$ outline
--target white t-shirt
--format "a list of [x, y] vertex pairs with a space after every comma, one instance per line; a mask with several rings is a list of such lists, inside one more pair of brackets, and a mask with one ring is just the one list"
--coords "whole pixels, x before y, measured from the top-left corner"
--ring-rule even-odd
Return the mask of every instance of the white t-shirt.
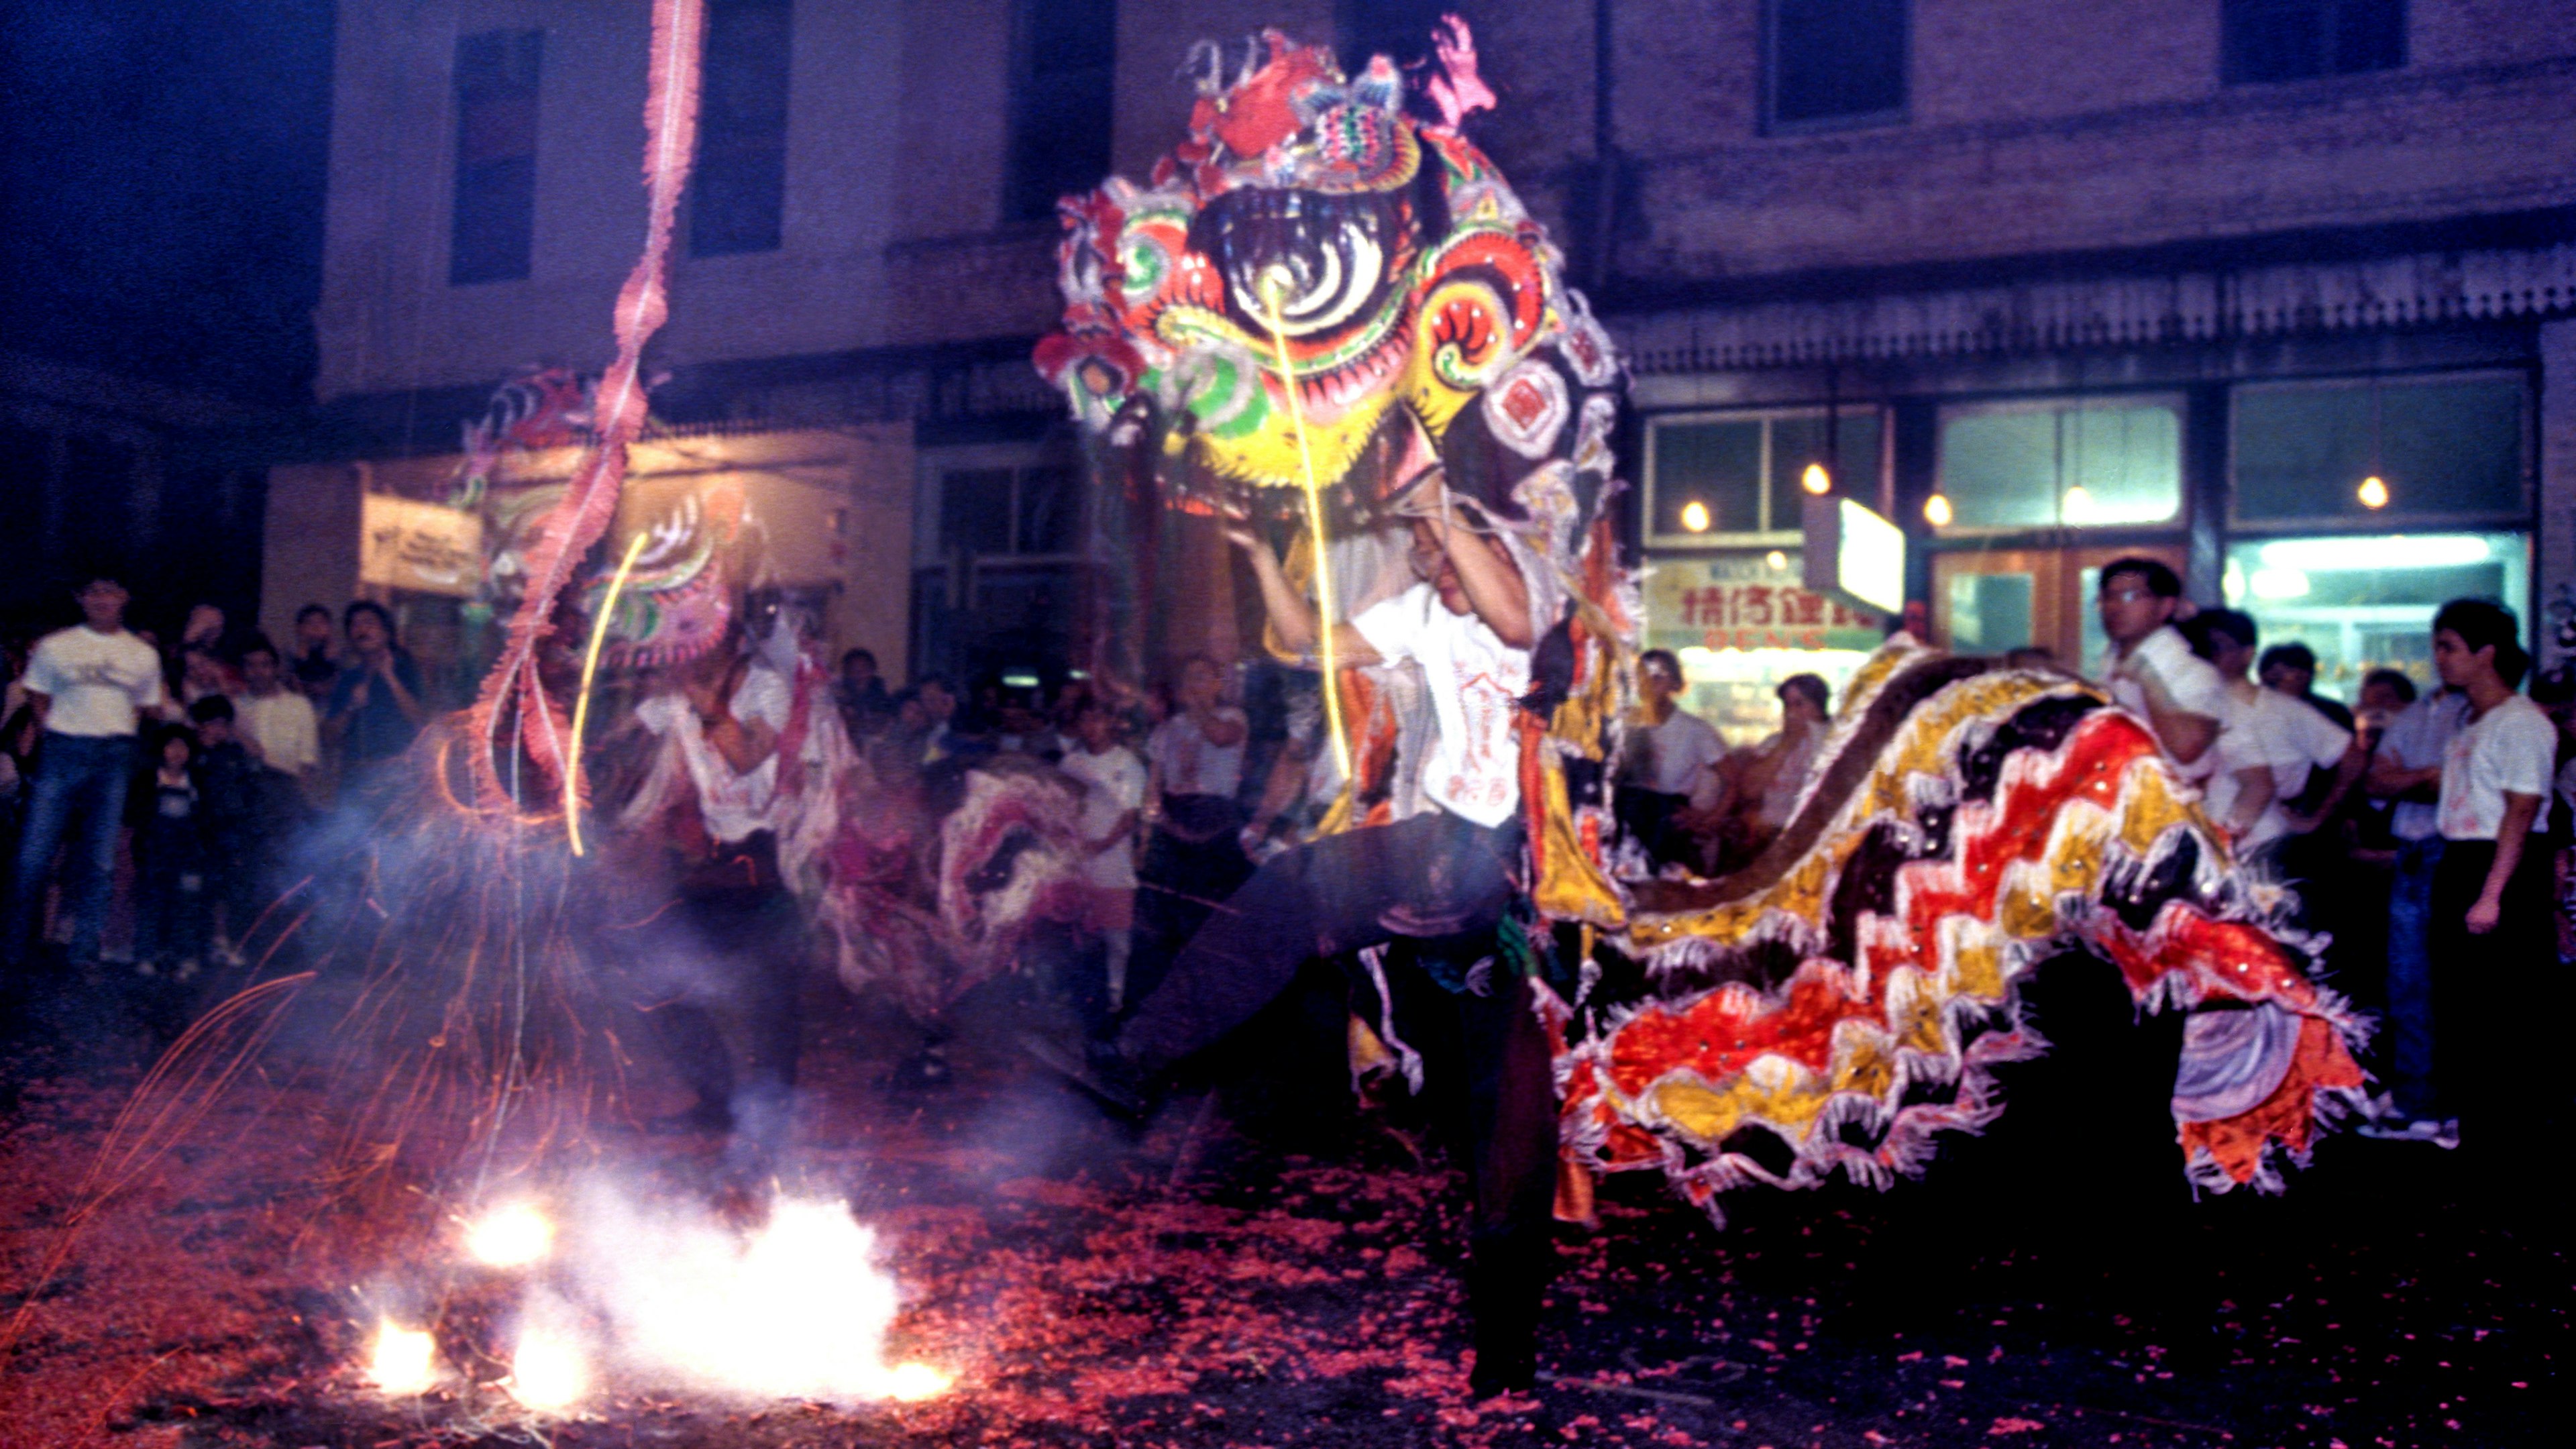
[[2541, 806], [2529, 828], [2536, 833], [2548, 827], [2549, 799], [2556, 771], [2557, 730], [2542, 710], [2523, 695], [2511, 695], [2456, 734], [2444, 750], [2439, 807], [2440, 833], [2448, 840], [2495, 840], [2502, 824], [2506, 793], [2540, 796]]
[[1705, 781], [1708, 769], [1722, 758], [1727, 751], [1718, 733], [1701, 718], [1676, 708], [1662, 724], [1652, 726], [1639, 721], [1629, 724], [1623, 774], [1630, 785], [1660, 794], [1694, 796]]
[[136, 734], [140, 710], [161, 706], [165, 698], [160, 659], [151, 647], [129, 631], [103, 635], [82, 624], [47, 635], [36, 647], [23, 678], [27, 689], [50, 697], [45, 729], [65, 735], [94, 738]]
[[[636, 707], [636, 718], [655, 735], [675, 735], [697, 796], [702, 818], [709, 835], [719, 842], [736, 843], [760, 830], [772, 828], [778, 766], [776, 750], [747, 772], [737, 772], [705, 738], [704, 726], [684, 695], [675, 691], [648, 699]], [[740, 723], [764, 722], [774, 731], [784, 731], [793, 707], [793, 683], [784, 673], [760, 663], [750, 667], [728, 703], [731, 715]]]
[[2205, 807], [2213, 820], [2226, 820], [2234, 811], [2241, 790], [2236, 772], [2268, 765], [2274, 781], [2274, 797], [2247, 832], [2238, 848], [2249, 851], [2289, 832], [2283, 805], [2303, 793], [2312, 769], [2330, 767], [2341, 759], [2351, 735], [2310, 705], [2269, 688], [2261, 688], [2250, 702], [2230, 693], [2224, 701], [2220, 736], [2212, 750], [2219, 762], [2206, 788]]
[[[2408, 770], [2417, 770], [2441, 765], [2448, 743], [2467, 723], [2468, 703], [2464, 695], [2447, 689], [2414, 701], [2389, 724], [2380, 745], [2380, 752]], [[2403, 799], [2395, 804], [2390, 821], [2392, 833], [2402, 840], [2418, 841], [2440, 836], [2438, 805]]]
[[[1221, 747], [1211, 743], [1196, 719], [1184, 711], [1169, 718], [1153, 731], [1146, 746], [1157, 770], [1162, 791], [1169, 795], [1206, 795], [1234, 798], [1240, 790], [1245, 743], [1241, 737], [1234, 746]], [[1241, 710], [1221, 705], [1214, 712], [1220, 718], [1242, 725], [1246, 718]]]
[[1529, 688], [1530, 652], [1508, 647], [1475, 613], [1452, 614], [1440, 601], [1435, 587], [1425, 581], [1368, 609], [1349, 621], [1379, 656], [1390, 662], [1413, 660], [1423, 669], [1438, 731], [1422, 773], [1422, 790], [1433, 802], [1475, 823], [1493, 828], [1508, 822], [1519, 804], [1518, 753], [1515, 723], [1516, 702]]
[[299, 776], [319, 764], [317, 723], [311, 701], [295, 690], [282, 688], [276, 693], [264, 697], [245, 693], [231, 697], [239, 728], [244, 737], [256, 743], [268, 768]]
[[[1101, 754], [1092, 754], [1077, 746], [1066, 753], [1058, 768], [1085, 787], [1078, 828], [1086, 839], [1097, 839], [1106, 834], [1124, 813], [1141, 808], [1147, 780], [1145, 767], [1127, 747], [1115, 745]], [[1136, 884], [1131, 843], [1123, 839], [1092, 854], [1084, 863], [1085, 878], [1094, 886], [1115, 889], [1133, 888]]]
[[[2211, 664], [2194, 654], [2180, 632], [2168, 624], [2153, 631], [2125, 656], [2115, 645], [2108, 660], [2109, 679], [2106, 686], [2115, 703], [2152, 725], [2143, 684], [2120, 673], [2122, 663], [2133, 656], [2144, 669], [2162, 681], [2172, 702], [2183, 711], [2224, 723], [2227, 695], [2225, 681]], [[2192, 762], [2174, 762], [2182, 776], [2195, 780], [2207, 777], [2217, 766], [2215, 744]]]

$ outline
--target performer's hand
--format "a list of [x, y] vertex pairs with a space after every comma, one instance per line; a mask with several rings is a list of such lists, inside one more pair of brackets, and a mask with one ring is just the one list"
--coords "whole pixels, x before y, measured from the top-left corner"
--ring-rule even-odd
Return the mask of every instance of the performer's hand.
[[2501, 910], [2499, 902], [2491, 897], [2482, 895], [2466, 914], [2464, 925], [2469, 933], [2475, 935], [2485, 935], [2494, 931], [2500, 923]]
[[1248, 553], [1267, 552], [1267, 543], [1252, 526], [1248, 518], [1228, 513], [1222, 526], [1223, 534], [1227, 541]]

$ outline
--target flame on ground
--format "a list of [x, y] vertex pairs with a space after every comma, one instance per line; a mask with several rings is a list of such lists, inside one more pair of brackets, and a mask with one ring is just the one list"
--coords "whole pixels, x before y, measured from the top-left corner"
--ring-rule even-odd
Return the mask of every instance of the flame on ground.
[[514, 1354], [508, 1388], [511, 1396], [528, 1409], [558, 1412], [576, 1405], [590, 1388], [589, 1357], [579, 1337], [554, 1321], [558, 1316], [542, 1301], [534, 1307], [522, 1327]]
[[415, 1396], [426, 1391], [436, 1383], [435, 1342], [430, 1332], [402, 1327], [389, 1317], [380, 1318], [366, 1375], [376, 1389], [394, 1396]]
[[882, 1359], [883, 1339], [898, 1307], [896, 1284], [875, 1260], [875, 1237], [839, 1201], [780, 1198], [765, 1223], [745, 1233], [699, 1212], [642, 1209], [614, 1192], [593, 1192], [584, 1199], [565, 1259], [570, 1279], [602, 1312], [623, 1365], [700, 1389], [762, 1398], [805, 1398], [833, 1402], [929, 1395], [938, 1371], [922, 1365], [888, 1369]]

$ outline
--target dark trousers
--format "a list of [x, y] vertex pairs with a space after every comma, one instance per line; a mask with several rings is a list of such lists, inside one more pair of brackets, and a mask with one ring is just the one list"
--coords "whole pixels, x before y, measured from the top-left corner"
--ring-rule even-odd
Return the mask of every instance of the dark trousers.
[[1662, 793], [1635, 786], [1620, 786], [1614, 794], [1614, 808], [1621, 827], [1636, 839], [1656, 866], [1677, 862], [1698, 869], [1698, 841], [1675, 823], [1675, 816], [1690, 806], [1688, 795]]
[[2547, 1030], [2559, 1019], [2549, 850], [2543, 837], [2530, 837], [2503, 895], [2500, 923], [2484, 936], [2469, 933], [2464, 918], [2482, 891], [2497, 850], [2493, 841], [2446, 841], [2433, 876], [2428, 933], [2434, 1019], [2439, 1025], [2433, 1043], [2435, 1070], [2447, 1111], [2461, 1119], [2463, 1142], [2473, 1142], [2489, 1160], [2514, 1153], [2546, 1154], [2551, 1144], [2541, 1135], [2558, 1113], [2551, 1096], [2557, 1061]]
[[136, 873], [134, 955], [137, 962], [147, 964], [175, 964], [203, 959], [208, 947], [213, 899], [203, 862], [146, 859]]
[[707, 1112], [781, 1111], [797, 1079], [804, 938], [795, 901], [776, 876], [773, 843], [765, 833], [740, 846], [723, 847], [727, 857], [681, 881], [677, 905], [644, 934], [636, 958], [646, 1013], [654, 1020], [673, 1068]]
[[[1121, 1038], [1129, 1061], [1156, 1073], [1216, 1043], [1289, 989], [1310, 957], [1342, 955], [1404, 936], [1433, 938], [1437, 950], [1487, 952], [1514, 892], [1511, 863], [1520, 850], [1517, 824], [1494, 830], [1437, 810], [1392, 826], [1360, 828], [1316, 841], [1270, 860], [1214, 913], [1128, 1024]], [[1533, 1011], [1527, 981], [1497, 964], [1482, 993], [1452, 996], [1466, 1061], [1469, 1168], [1474, 1191], [1468, 1283], [1481, 1386], [1526, 1384], [1533, 1364], [1535, 1323], [1548, 1266], [1556, 1116], [1549, 1046]]]
[[1310, 843], [1269, 860], [1207, 919], [1150, 997], [1141, 1002], [1121, 1036], [1127, 1057], [1146, 1071], [1159, 1072], [1217, 1042], [1287, 990], [1308, 958], [1348, 953], [1404, 935], [1443, 936], [1490, 929], [1500, 921], [1513, 890], [1508, 863], [1518, 850], [1518, 826], [1490, 829], [1435, 809], [1395, 825], [1354, 829]]
[[71, 960], [95, 961], [110, 900], [116, 851], [129, 779], [135, 763], [135, 738], [131, 735], [89, 737], [47, 732], [43, 738], [18, 849], [4, 940], [0, 940], [0, 955], [15, 959], [32, 948], [43, 924], [45, 894], [56, 854], [71, 837], [64, 904], [73, 921]]
[[2400, 842], [2388, 902], [2388, 935], [2386, 988], [2388, 1079], [2397, 1112], [2409, 1118], [2431, 1118], [2439, 1108], [2435, 1071], [2435, 1023], [2430, 953], [2432, 888], [2445, 845], [2439, 836]]

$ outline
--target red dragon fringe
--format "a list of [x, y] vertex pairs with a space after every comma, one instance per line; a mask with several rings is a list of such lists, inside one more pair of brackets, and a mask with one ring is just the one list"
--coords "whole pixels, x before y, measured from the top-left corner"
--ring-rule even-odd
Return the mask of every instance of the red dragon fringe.
[[618, 298], [613, 323], [618, 352], [598, 386], [593, 420], [598, 442], [584, 470], [543, 524], [528, 553], [528, 589], [507, 630], [506, 643], [468, 715], [469, 737], [483, 741], [471, 764], [477, 806], [496, 811], [512, 806], [499, 763], [505, 714], [514, 705], [520, 744], [541, 773], [558, 784], [570, 776], [579, 790], [579, 761], [571, 756], [568, 715], [547, 695], [535, 662], [537, 646], [552, 633], [557, 602], [615, 516], [625, 474], [628, 446], [640, 435], [648, 415], [640, 354], [668, 316], [667, 268], [671, 234], [694, 152], [704, 28], [704, 0], [654, 0], [642, 175], [649, 197], [646, 243]]

